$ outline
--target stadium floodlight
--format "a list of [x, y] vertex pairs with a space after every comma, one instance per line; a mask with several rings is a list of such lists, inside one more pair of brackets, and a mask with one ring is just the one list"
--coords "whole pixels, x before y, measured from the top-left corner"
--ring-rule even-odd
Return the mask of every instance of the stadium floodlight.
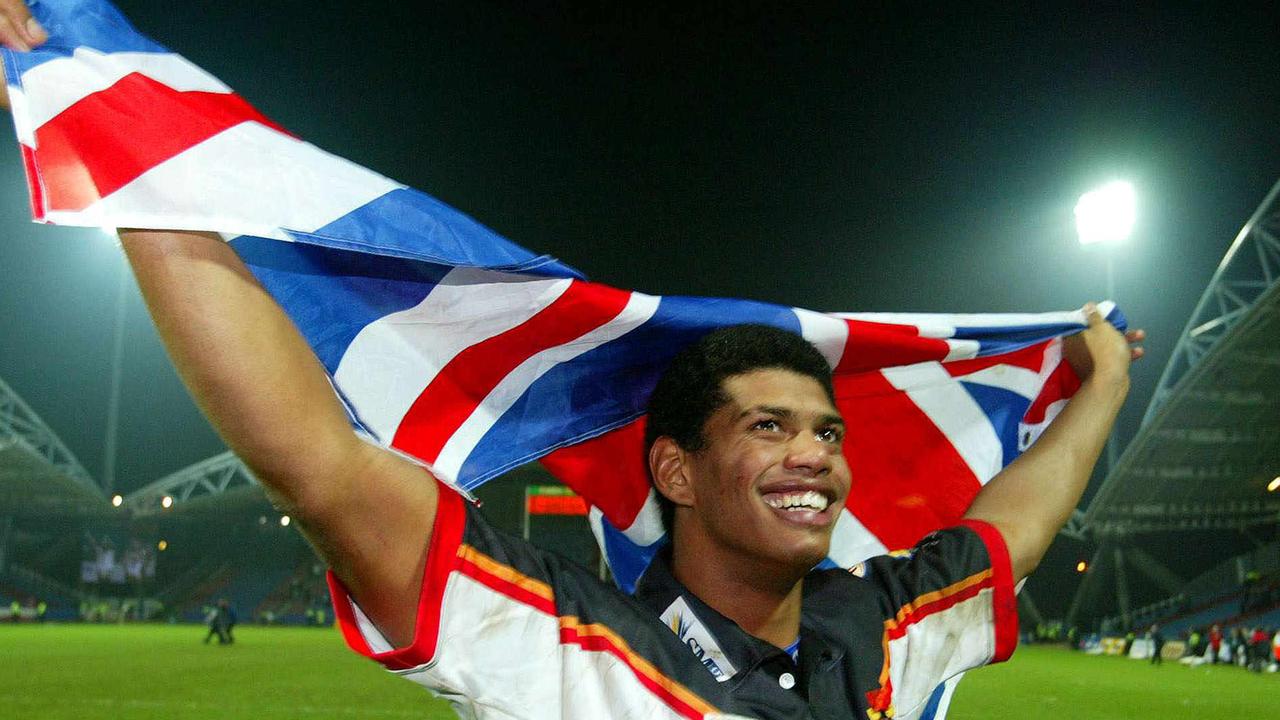
[[1076, 565], [1076, 571], [1079, 573], [1083, 573], [1087, 570], [1088, 566], [1086, 561], [1080, 560]]
[[1132, 185], [1124, 181], [1114, 181], [1081, 196], [1074, 210], [1079, 241], [1083, 245], [1108, 242], [1119, 242], [1128, 238], [1133, 228], [1136, 216], [1136, 195]]
[[162, 552], [166, 550], [168, 546], [167, 540], [161, 539], [157, 544], [157, 549]]
[[111, 499], [111, 503], [113, 507], [121, 507], [123, 501], [123, 497], [118, 494], [114, 494]]
[[166, 509], [172, 507], [174, 500], [172, 496], [164, 495], [161, 501], [161, 506]]
[[290, 525], [291, 519], [289, 515], [281, 515], [279, 522], [282, 527], [286, 527]]
[[1269, 492], [1274, 492], [1280, 489], [1280, 476], [1278, 476], [1270, 481], [1266, 487]]

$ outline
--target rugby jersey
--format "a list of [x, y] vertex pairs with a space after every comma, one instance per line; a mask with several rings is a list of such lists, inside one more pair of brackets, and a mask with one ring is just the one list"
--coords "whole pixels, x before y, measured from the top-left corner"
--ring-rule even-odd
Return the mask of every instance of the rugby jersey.
[[939, 682], [967, 669], [1009, 658], [1016, 641], [1016, 605], [1007, 550], [998, 532], [986, 523], [970, 522], [929, 535], [910, 551], [874, 558], [847, 570], [814, 570], [804, 580], [799, 660], [744, 631], [682, 587], [661, 555], [645, 574], [634, 598], [599, 580], [590, 570], [496, 529], [456, 493], [443, 485], [423, 578], [414, 639], [407, 647], [392, 648], [330, 572], [329, 582], [341, 631], [350, 648], [449, 701], [461, 717], [483, 719], [624, 718], [844, 718], [919, 717]]

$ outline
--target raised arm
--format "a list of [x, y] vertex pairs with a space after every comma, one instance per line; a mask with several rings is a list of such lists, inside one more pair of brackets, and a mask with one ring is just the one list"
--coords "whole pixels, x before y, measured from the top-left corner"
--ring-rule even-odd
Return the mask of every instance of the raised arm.
[[287, 316], [259, 284], [229, 246], [215, 235], [172, 231], [123, 230], [121, 240], [160, 335], [185, 384], [222, 437], [263, 483], [276, 506], [297, 518], [303, 532], [387, 638], [398, 645], [411, 640], [421, 577], [437, 499], [436, 483], [423, 468], [355, 436], [319, 362]]
[[1016, 582], [1033, 571], [1079, 502], [1129, 388], [1128, 370], [1131, 360], [1142, 356], [1142, 348], [1129, 346], [1145, 337], [1141, 329], [1122, 335], [1103, 318], [1095, 305], [1086, 305], [1087, 329], [1064, 340], [1064, 356], [1083, 381], [1079, 390], [1041, 436], [1028, 450], [986, 484], [975, 499], [964, 517], [989, 522], [1002, 532], [1009, 550]]
[[[412, 640], [421, 578], [437, 501], [436, 482], [424, 469], [387, 450], [361, 441], [353, 432], [318, 360], [286, 315], [258, 283], [231, 248], [214, 234], [172, 231], [122, 230], [121, 240], [162, 339], [188, 389], [226, 442], [255, 473], [276, 505], [297, 519], [302, 531], [388, 640], [400, 646]], [[46, 36], [21, 0], [0, 0], [0, 44], [21, 52], [43, 43]], [[0, 106], [8, 108], [7, 90], [0, 84]]]

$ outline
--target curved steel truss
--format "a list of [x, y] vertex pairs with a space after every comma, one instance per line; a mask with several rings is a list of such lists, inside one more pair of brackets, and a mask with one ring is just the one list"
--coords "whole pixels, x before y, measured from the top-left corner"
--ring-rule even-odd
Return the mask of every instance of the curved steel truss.
[[0, 448], [19, 444], [78, 485], [96, 496], [102, 497], [102, 491], [95, 481], [61, 440], [6, 382], [0, 379]]
[[187, 467], [135, 491], [124, 498], [123, 506], [136, 515], [145, 515], [160, 512], [167, 508], [163, 498], [170, 497], [170, 506], [179, 507], [184, 503], [200, 498], [216, 496], [239, 488], [258, 487], [258, 481], [243, 463], [230, 450]]

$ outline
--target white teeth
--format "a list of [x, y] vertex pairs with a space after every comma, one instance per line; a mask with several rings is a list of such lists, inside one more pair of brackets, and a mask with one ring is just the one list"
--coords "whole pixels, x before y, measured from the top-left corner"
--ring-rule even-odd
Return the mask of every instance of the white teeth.
[[772, 507], [779, 509], [797, 511], [810, 510], [820, 512], [824, 511], [829, 505], [828, 499], [819, 492], [809, 491], [766, 495], [766, 502]]

